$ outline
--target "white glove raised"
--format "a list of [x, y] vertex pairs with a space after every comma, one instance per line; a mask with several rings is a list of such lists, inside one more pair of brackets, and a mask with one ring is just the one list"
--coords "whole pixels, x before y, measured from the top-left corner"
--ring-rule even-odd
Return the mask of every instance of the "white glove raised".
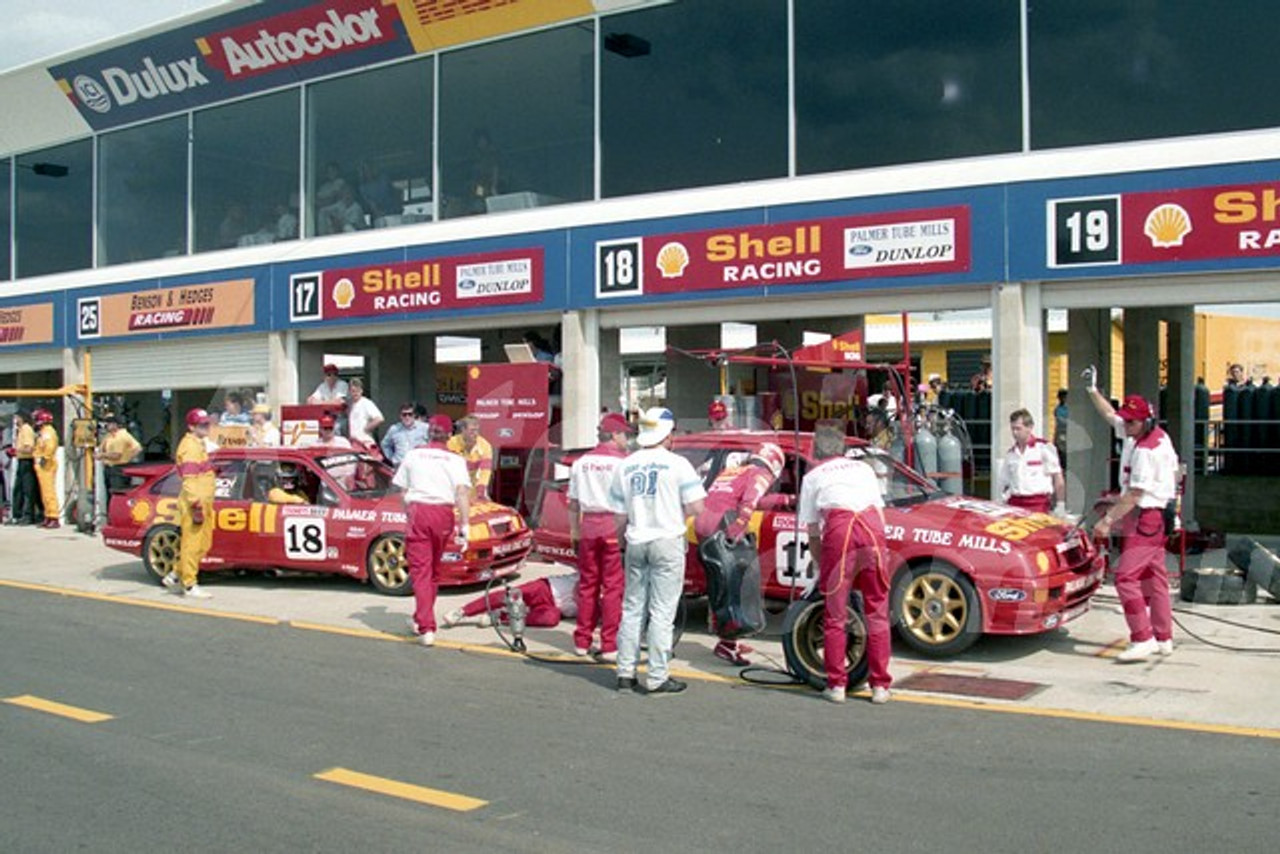
[[1081, 376], [1085, 379], [1087, 391], [1097, 391], [1097, 370], [1096, 366], [1091, 364], [1081, 372]]
[[1065, 502], [1057, 502], [1053, 509], [1053, 515], [1058, 518], [1067, 518], [1067, 512]]

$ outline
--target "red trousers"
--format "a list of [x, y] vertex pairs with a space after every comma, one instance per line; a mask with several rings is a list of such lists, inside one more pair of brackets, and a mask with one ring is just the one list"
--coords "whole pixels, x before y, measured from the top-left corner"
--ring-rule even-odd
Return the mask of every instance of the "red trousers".
[[[561, 614], [552, 594], [550, 583], [545, 579], [537, 579], [518, 586], [528, 610], [526, 618], [526, 627], [554, 627], [560, 623]], [[474, 617], [484, 613], [501, 614], [501, 622], [507, 622], [507, 618], [503, 610], [505, 602], [505, 588], [496, 586], [488, 595], [479, 597], [465, 604], [461, 610], [466, 617]]]
[[615, 534], [608, 536], [585, 536], [580, 539], [578, 553], [579, 585], [577, 595], [578, 613], [573, 637], [575, 648], [589, 648], [597, 621], [601, 627], [601, 652], [615, 652], [617, 648], [617, 633], [621, 618], [625, 576], [619, 545]]
[[437, 627], [434, 611], [437, 594], [437, 579], [444, 552], [451, 547], [455, 528], [454, 505], [414, 503], [407, 504], [407, 526], [405, 550], [415, 601], [414, 621], [419, 632], [435, 631]]
[[1023, 496], [1011, 495], [1006, 502], [1011, 506], [1022, 508], [1037, 512], [1050, 513], [1052, 509], [1053, 496], [1049, 493], [1039, 495], [1029, 495]]
[[1158, 508], [1146, 508], [1130, 514], [1125, 520], [1119, 565], [1114, 572], [1115, 587], [1121, 602], [1132, 642], [1140, 642], [1155, 638], [1162, 641], [1171, 639], [1173, 630], [1171, 598], [1165, 559], [1165, 537], [1162, 511]]
[[829, 510], [825, 512], [819, 564], [819, 585], [825, 600], [824, 623], [824, 662], [828, 687], [846, 687], [848, 679], [846, 667], [847, 635], [847, 608], [851, 591], [855, 584], [862, 594], [867, 630], [868, 681], [871, 687], [889, 687], [892, 681], [888, 668], [890, 653], [890, 623], [888, 609], [887, 553], [882, 523], [876, 513], [858, 514], [843, 510]]

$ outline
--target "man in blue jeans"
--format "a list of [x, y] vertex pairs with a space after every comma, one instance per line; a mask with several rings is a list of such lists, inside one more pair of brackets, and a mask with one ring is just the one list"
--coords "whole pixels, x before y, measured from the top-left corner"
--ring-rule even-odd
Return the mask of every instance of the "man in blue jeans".
[[647, 614], [648, 620], [648, 670], [646, 686], [649, 696], [683, 692], [687, 684], [668, 676], [668, 663], [672, 650], [675, 612], [683, 589], [686, 542], [686, 518], [700, 514], [706, 494], [701, 479], [687, 459], [672, 452], [674, 417], [666, 408], [654, 407], [642, 414], [637, 442], [641, 449], [627, 457], [615, 470], [610, 490], [610, 502], [618, 520], [620, 540], [625, 535], [625, 587], [622, 616], [618, 634], [617, 687], [619, 691], [636, 690], [640, 627]]

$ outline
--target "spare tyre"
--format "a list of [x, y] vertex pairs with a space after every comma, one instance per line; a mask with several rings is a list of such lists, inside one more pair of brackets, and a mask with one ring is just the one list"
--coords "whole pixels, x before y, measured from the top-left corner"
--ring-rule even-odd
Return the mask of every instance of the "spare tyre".
[[1185, 574], [1182, 579], [1180, 595], [1183, 601], [1205, 604], [1224, 605], [1253, 604], [1257, 596], [1257, 585], [1250, 582], [1243, 574], [1229, 570], [1207, 569], [1199, 569]]
[[[816, 589], [805, 598], [794, 602], [787, 608], [782, 627], [782, 646], [788, 669], [792, 675], [816, 689], [826, 688], [826, 675], [824, 657], [824, 624], [825, 602]], [[859, 596], [851, 595], [847, 611], [847, 634], [846, 665], [849, 689], [857, 688], [867, 678], [869, 667], [867, 655], [867, 632]]]
[[1280, 558], [1272, 551], [1250, 538], [1242, 538], [1229, 552], [1229, 559], [1244, 572], [1249, 582], [1266, 590], [1273, 598], [1280, 599]]

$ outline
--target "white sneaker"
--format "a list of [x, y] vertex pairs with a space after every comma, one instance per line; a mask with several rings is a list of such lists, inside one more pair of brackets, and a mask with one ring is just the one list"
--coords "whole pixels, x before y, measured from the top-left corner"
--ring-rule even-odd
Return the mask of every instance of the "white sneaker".
[[425, 647], [430, 647], [434, 646], [435, 640], [435, 632], [431, 631], [427, 631], [419, 635], [419, 643]]
[[597, 660], [606, 663], [616, 663], [617, 659], [617, 651], [611, 651], [609, 652], [600, 652], [596, 654]]
[[182, 588], [180, 580], [175, 573], [171, 572], [162, 577], [161, 581], [164, 587], [171, 592], [180, 593]]
[[587, 648], [579, 647], [575, 647], [574, 652], [575, 656], [583, 657], [587, 656], [589, 652]]
[[477, 616], [477, 626], [484, 628], [492, 626], [492, 617], [489, 612], [486, 611]]
[[872, 688], [870, 700], [871, 704], [884, 704], [888, 702], [891, 696], [891, 691], [886, 687], [878, 686]]
[[1116, 662], [1127, 663], [1145, 661], [1151, 656], [1160, 652], [1159, 643], [1152, 638], [1145, 641], [1131, 643], [1127, 648], [1116, 656]]
[[451, 628], [457, 625], [465, 616], [461, 609], [455, 609], [444, 615], [441, 621], [444, 628]]
[[1170, 639], [1161, 641], [1157, 639], [1157, 654], [1163, 656], [1173, 655], [1174, 647], [1173, 641]]
[[846, 702], [846, 687], [827, 687], [822, 692], [823, 698], [830, 702], [838, 704], [842, 704]]
[[190, 587], [185, 589], [184, 594], [185, 598], [204, 599], [211, 599], [213, 595], [205, 591], [197, 584], [195, 584]]

